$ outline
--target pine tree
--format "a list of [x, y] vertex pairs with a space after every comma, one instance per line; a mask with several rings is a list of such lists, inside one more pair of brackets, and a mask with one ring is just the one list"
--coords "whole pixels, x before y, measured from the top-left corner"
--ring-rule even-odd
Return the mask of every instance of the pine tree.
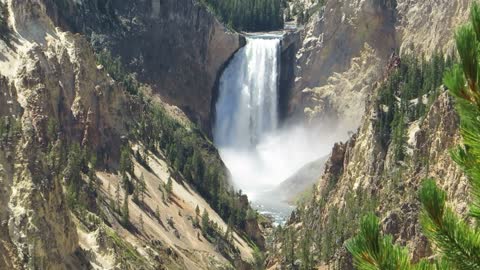
[[198, 151], [194, 149], [194, 153], [192, 159], [192, 167], [193, 165], [192, 171], [193, 181], [197, 184], [201, 184], [204, 177], [204, 167], [203, 162]]
[[67, 184], [68, 188], [72, 195], [74, 200], [78, 199], [78, 194], [80, 190], [82, 183], [82, 178], [81, 174], [83, 167], [84, 154], [78, 143], [73, 143], [70, 147], [68, 154], [68, 159], [64, 174]]
[[399, 103], [401, 103], [395, 112], [394, 118], [392, 122], [393, 129], [392, 132], [392, 144], [394, 148], [393, 153], [396, 160], [401, 161], [404, 159], [406, 150], [406, 133], [405, 109], [406, 107], [405, 102], [408, 102], [404, 99]]
[[140, 183], [137, 181], [136, 181], [134, 186], [133, 197], [133, 201], [138, 203], [139, 201], [139, 195], [140, 187], [139, 189]]
[[156, 207], [155, 213], [155, 217], [158, 219], [160, 219], [160, 212], [158, 204]]
[[293, 268], [294, 267], [295, 257], [295, 238], [296, 240], [295, 232], [293, 228], [287, 227], [285, 230], [284, 237], [282, 245], [282, 251], [286, 264]]
[[173, 190], [172, 183], [172, 179], [173, 178], [169, 177], [166, 184], [165, 188], [167, 195], [167, 199], [169, 200], [171, 196]]
[[125, 146], [121, 148], [120, 159], [119, 170], [123, 177], [127, 176], [126, 175], [126, 173], [129, 173], [131, 175], [133, 175], [133, 164], [130, 157], [130, 152], [128, 147]]
[[139, 217], [140, 230], [143, 231], [144, 231], [144, 223], [143, 216], [141, 213]]
[[229, 27], [242, 31], [261, 31], [279, 29], [283, 27], [283, 8], [281, 4], [281, 0], [223, 0], [219, 1], [215, 0], [204, 0], [205, 4], [213, 10]]
[[205, 235], [207, 235], [210, 227], [210, 222], [208, 212], [204, 209], [201, 220], [201, 225], [202, 233]]
[[9, 42], [10, 38], [10, 33], [11, 31], [9, 25], [8, 26], [9, 10], [7, 4], [3, 2], [0, 2], [0, 39], [2, 39], [8, 42]]
[[265, 256], [257, 246], [254, 246], [253, 251], [253, 255], [254, 259], [253, 264], [253, 269], [256, 270], [264, 270], [265, 268]]
[[426, 261], [422, 260], [417, 264], [412, 264], [408, 254], [408, 250], [392, 243], [392, 237], [381, 235], [379, 220], [373, 213], [365, 216], [361, 219], [360, 231], [356, 237], [355, 237], [346, 244], [348, 251], [352, 254], [356, 268], [360, 270], [419, 270], [423, 270], [448, 269], [445, 263], [441, 262], [436, 262], [431, 264]]
[[128, 198], [128, 194], [126, 191], [125, 193], [121, 216], [122, 218], [122, 223], [124, 227], [127, 227], [129, 224], [129, 211]]
[[142, 172], [139, 181], [139, 188], [140, 200], [143, 204], [144, 200], [146, 191], [146, 185], [143, 173]]
[[303, 236], [303, 237], [300, 243], [300, 257], [302, 262], [301, 267], [302, 270], [309, 270], [313, 269], [313, 259], [311, 251], [312, 241], [312, 233], [308, 230]]
[[117, 184], [115, 192], [115, 210], [119, 212], [120, 212], [120, 184], [118, 181]]

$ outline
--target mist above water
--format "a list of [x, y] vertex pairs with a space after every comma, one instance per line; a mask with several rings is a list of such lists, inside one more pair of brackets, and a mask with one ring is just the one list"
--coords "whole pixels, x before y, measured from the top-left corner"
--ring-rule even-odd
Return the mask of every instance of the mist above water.
[[270, 190], [295, 173], [306, 164], [315, 160], [329, 153], [333, 143], [339, 139], [333, 134], [323, 133], [322, 130], [328, 131], [328, 127], [308, 128], [300, 125], [296, 126], [287, 127], [265, 135], [259, 143], [253, 148], [244, 149], [233, 147], [223, 147], [219, 148], [220, 153], [223, 160], [231, 172], [234, 183], [246, 193], [254, 200], [259, 199], [258, 196], [266, 191]]
[[278, 119], [278, 93], [280, 46], [280, 38], [268, 38], [256, 37], [247, 39], [247, 44], [237, 52], [220, 79], [219, 96], [216, 106], [216, 119], [214, 127], [214, 141], [224, 162], [230, 171], [235, 185], [255, 201], [263, 198], [259, 198], [260, 194], [271, 189], [290, 176], [306, 164], [328, 154], [334, 142], [340, 140], [328, 126], [307, 127], [300, 125], [292, 125], [279, 128]]

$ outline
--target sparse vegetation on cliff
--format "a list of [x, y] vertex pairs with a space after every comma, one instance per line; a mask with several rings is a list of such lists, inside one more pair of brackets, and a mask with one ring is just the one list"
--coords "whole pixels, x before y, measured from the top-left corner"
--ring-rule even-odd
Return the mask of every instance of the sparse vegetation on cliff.
[[[136, 123], [131, 136], [144, 144], [147, 150], [157, 154], [162, 151], [174, 169], [183, 175], [186, 180], [191, 183], [219, 214], [225, 220], [231, 220], [237, 228], [244, 229], [247, 211], [250, 207], [248, 200], [241, 202], [246, 197], [239, 192], [236, 192], [228, 182], [225, 167], [220, 163], [220, 159], [211, 145], [205, 142], [208, 140], [205, 136], [197, 127], [192, 125], [187, 127], [168, 114], [162, 106], [144, 97], [139, 83], [123, 69], [120, 59], [114, 57], [107, 51], [102, 51], [97, 56], [98, 61], [113, 78], [121, 83], [129, 93], [137, 97], [143, 109], [139, 119]], [[130, 155], [129, 151], [121, 151], [120, 170], [126, 180], [123, 186], [128, 187], [130, 195], [133, 191], [134, 185], [125, 174], [133, 175], [131, 161], [127, 162], [126, 155]], [[166, 189], [168, 198], [171, 192], [168, 183]]]
[[[347, 246], [354, 258], [356, 266], [360, 269], [480, 269], [480, 256], [478, 252], [480, 248], [480, 232], [477, 225], [472, 225], [461, 218], [446, 204], [447, 198], [446, 192], [438, 188], [434, 180], [425, 180], [419, 192], [419, 196], [422, 207], [420, 219], [424, 234], [433, 244], [436, 255], [436, 262], [432, 263], [422, 261], [418, 264], [411, 263], [407, 250], [392, 244], [391, 237], [381, 235], [379, 228], [379, 220], [372, 214], [364, 218], [361, 227], [360, 232]], [[447, 72], [444, 77], [445, 84], [456, 101], [456, 109], [460, 118], [460, 132], [464, 142], [452, 154], [452, 158], [463, 170], [468, 178], [471, 190], [470, 216], [476, 224], [480, 221], [480, 113], [480, 89], [478, 80], [480, 56], [478, 54], [478, 47], [480, 43], [480, 5], [474, 1], [471, 11], [470, 23], [459, 28], [455, 36], [460, 62]]]
[[3, 117], [0, 121], [0, 148], [2, 148], [6, 146], [14, 140], [18, 135], [21, 130], [21, 122], [13, 117]]
[[151, 103], [145, 107], [145, 112], [139, 122], [134, 136], [143, 142], [147, 147], [147, 149], [155, 153], [162, 149], [176, 171], [181, 172], [187, 181], [189, 181], [220, 215], [225, 220], [233, 219], [235, 225], [239, 228], [243, 228], [245, 223], [246, 215], [249, 205], [241, 203], [242, 195], [234, 190], [227, 181], [227, 175], [219, 161], [218, 156], [214, 156], [213, 149], [209, 149], [209, 146], [201, 142], [205, 139], [200, 131], [192, 126], [193, 130], [188, 130], [172, 118], [161, 108]]
[[[307, 269], [312, 269], [322, 263], [332, 265], [333, 269], [348, 269], [350, 262], [345, 250], [345, 243], [355, 235], [362, 217], [371, 211], [380, 210], [389, 211], [398, 207], [398, 203], [406, 201], [405, 182], [403, 178], [412, 167], [411, 153], [407, 152], [412, 146], [408, 144], [410, 127], [414, 121], [419, 125], [423, 122], [433, 103], [441, 94], [442, 75], [445, 69], [452, 66], [454, 59], [445, 56], [440, 52], [436, 52], [427, 60], [412, 53], [392, 58], [397, 63], [390, 71], [387, 78], [379, 86], [370, 106], [374, 117], [367, 119], [372, 128], [369, 142], [379, 146], [375, 153], [382, 157], [373, 165], [381, 167], [371, 186], [364, 187], [361, 180], [357, 187], [358, 176], [364, 179], [365, 175], [348, 175], [354, 173], [357, 168], [350, 167], [347, 176], [343, 170], [347, 168], [344, 162], [358, 162], [358, 160], [343, 160], [347, 157], [336, 157], [332, 163], [338, 163], [337, 167], [327, 169], [328, 175], [322, 179], [320, 186], [315, 188], [311, 200], [299, 206], [286, 227], [277, 229], [273, 236], [276, 246], [271, 248], [275, 254], [283, 253], [282, 265]], [[346, 150], [334, 147], [334, 156]], [[379, 162], [385, 162], [386, 158], [393, 162], [387, 166]], [[349, 143], [354, 147], [356, 138], [355, 134]], [[367, 154], [358, 152], [363, 160]], [[287, 252], [293, 248], [300, 252]], [[348, 158], [352, 159], [352, 151]], [[342, 186], [338, 185], [341, 180]], [[299, 224], [303, 225], [295, 228]]]
[[420, 58], [413, 54], [405, 55], [400, 58], [398, 66], [393, 71], [379, 89], [378, 108], [377, 113], [378, 121], [374, 124], [380, 136], [379, 140], [384, 148], [391, 144], [394, 145], [394, 156], [396, 160], [401, 161], [405, 158], [406, 130], [406, 124], [413, 121], [421, 119], [425, 115], [427, 108], [438, 95], [438, 89], [442, 82], [442, 75], [444, 70], [452, 66], [452, 57], [445, 58], [443, 53], [439, 52], [432, 55], [431, 59], [426, 60], [424, 56]]
[[243, 31], [265, 31], [281, 29], [283, 26], [283, 8], [281, 0], [245, 0], [241, 1], [237, 0], [200, 0], [208, 7], [226, 24], [236, 30]]
[[[334, 183], [327, 192], [323, 192], [318, 201], [319, 194], [314, 194], [312, 198], [308, 203], [308, 207], [300, 205], [294, 213], [294, 220], [300, 220], [308, 226], [299, 230], [290, 226], [279, 227], [275, 230], [274, 235], [275, 240], [279, 245], [280, 250], [274, 249], [270, 251], [277, 254], [282, 253], [283, 259], [282, 264], [288, 266], [306, 270], [311, 269], [321, 261], [329, 261], [338, 249], [342, 247], [345, 241], [354, 235], [356, 229], [359, 223], [358, 218], [363, 215], [375, 209], [377, 204], [375, 197], [365, 193], [365, 191], [360, 188], [355, 191], [349, 192], [350, 196], [346, 200], [346, 205], [342, 210], [335, 207], [326, 210], [326, 202], [335, 188]], [[319, 223], [318, 220], [323, 218], [318, 215], [325, 210], [326, 212], [325, 223]], [[299, 265], [295, 266], [297, 260]]]
[[104, 66], [112, 78], [117, 81], [121, 83], [130, 94], [134, 95], [138, 95], [140, 85], [134, 78], [132, 75], [127, 72], [122, 65], [120, 57], [113, 57], [108, 50], [102, 50], [97, 54], [97, 58], [98, 62]]

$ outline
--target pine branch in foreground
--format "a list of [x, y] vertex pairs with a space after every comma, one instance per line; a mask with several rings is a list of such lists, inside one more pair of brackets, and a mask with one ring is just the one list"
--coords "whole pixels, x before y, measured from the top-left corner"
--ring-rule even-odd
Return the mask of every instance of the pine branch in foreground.
[[[407, 250], [392, 244], [391, 236], [384, 237], [380, 232], [378, 218], [371, 214], [363, 218], [359, 234], [347, 244], [347, 248], [353, 256], [356, 267], [361, 270], [386, 269], [450, 269], [471, 270], [480, 269], [480, 232], [477, 226], [471, 226], [463, 220], [446, 205], [447, 196], [445, 192], [438, 188], [434, 181], [430, 179], [424, 182], [419, 192], [419, 198], [422, 204], [421, 223], [424, 233], [435, 247], [437, 262], [422, 261], [415, 265], [411, 264]], [[480, 219], [480, 91], [479, 87], [480, 75], [479, 68], [480, 60], [478, 51], [480, 47], [480, 5], [474, 1], [471, 10], [470, 23], [459, 28], [455, 35], [455, 39], [461, 64], [456, 65], [445, 74], [444, 83], [456, 101], [456, 107], [460, 120], [460, 132], [464, 143], [452, 152], [452, 158], [462, 169], [468, 177], [471, 195], [470, 215], [479, 225]]]

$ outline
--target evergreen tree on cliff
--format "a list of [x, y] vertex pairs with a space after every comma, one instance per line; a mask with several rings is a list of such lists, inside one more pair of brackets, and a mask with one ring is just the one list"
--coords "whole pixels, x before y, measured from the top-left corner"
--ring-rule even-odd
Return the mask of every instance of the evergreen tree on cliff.
[[472, 226], [459, 217], [446, 203], [447, 197], [445, 192], [438, 187], [433, 180], [426, 180], [418, 193], [422, 204], [421, 223], [424, 233], [432, 243], [437, 254], [435, 263], [421, 261], [416, 264], [412, 263], [405, 248], [392, 244], [392, 236], [385, 236], [380, 232], [379, 219], [372, 214], [362, 218], [360, 233], [347, 244], [347, 248], [353, 256], [356, 268], [368, 270], [379, 269], [385, 270], [392, 269], [480, 269], [480, 229], [478, 225], [480, 221], [480, 76], [480, 5], [476, 2], [472, 4], [470, 23], [459, 28], [455, 37], [460, 63], [447, 72], [444, 77], [444, 82], [455, 99], [456, 103], [456, 109], [460, 118], [460, 132], [464, 142], [452, 154], [452, 158], [462, 169], [468, 177], [471, 193], [470, 217], [477, 223]]
[[241, 31], [264, 31], [277, 30], [283, 28], [283, 10], [281, 0], [202, 0], [216, 15], [220, 17], [223, 22], [235, 29]]

